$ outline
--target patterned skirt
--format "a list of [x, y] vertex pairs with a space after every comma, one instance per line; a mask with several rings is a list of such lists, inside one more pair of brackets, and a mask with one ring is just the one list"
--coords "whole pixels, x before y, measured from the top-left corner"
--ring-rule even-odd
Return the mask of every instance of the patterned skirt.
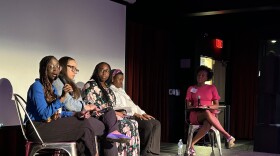
[[119, 127], [120, 133], [124, 134], [127, 136], [131, 137], [131, 139], [129, 143], [115, 143], [117, 144], [118, 152], [118, 156], [140, 156], [140, 139], [138, 129], [138, 123], [136, 120], [124, 118], [117, 116], [119, 124]]

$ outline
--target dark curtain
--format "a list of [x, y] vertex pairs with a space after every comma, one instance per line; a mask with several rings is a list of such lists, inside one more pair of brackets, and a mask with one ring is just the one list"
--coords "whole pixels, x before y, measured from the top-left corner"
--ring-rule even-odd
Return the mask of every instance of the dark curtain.
[[230, 103], [231, 107], [230, 114], [230, 134], [234, 135], [236, 138], [243, 139], [253, 139], [254, 135], [254, 127], [256, 123], [256, 110], [257, 106], [258, 74], [258, 62], [259, 44], [257, 39], [258, 37], [252, 33], [239, 33], [239, 35], [234, 35], [232, 42], [231, 60], [230, 64], [231, 70], [231, 76], [230, 80], [232, 90], [231, 91]]
[[149, 114], [157, 118], [161, 122], [162, 130], [162, 141], [167, 141], [168, 135], [168, 105], [168, 86], [167, 75], [168, 62], [166, 57], [168, 46], [167, 42], [168, 34], [165, 30], [158, 27], [154, 25], [145, 24], [141, 24], [127, 21], [127, 25], [126, 48], [126, 91], [131, 97], [133, 101]]

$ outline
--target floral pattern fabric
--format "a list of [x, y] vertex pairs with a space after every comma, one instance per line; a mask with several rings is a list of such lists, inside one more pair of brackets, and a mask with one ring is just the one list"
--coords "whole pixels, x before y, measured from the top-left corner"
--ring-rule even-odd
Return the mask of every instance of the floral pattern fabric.
[[[131, 137], [131, 138], [130, 142], [126, 144], [124, 143], [117, 143], [118, 152], [118, 156], [140, 156], [140, 138], [138, 130], [138, 123], [136, 120], [124, 118], [117, 116], [117, 117], [119, 124], [119, 129], [121, 133], [126, 135], [127, 136]], [[115, 96], [113, 92], [109, 87], [105, 88], [105, 89], [108, 93], [110, 100], [106, 103], [102, 97], [102, 92], [95, 81], [93, 80], [89, 80], [84, 86], [82, 93], [83, 99], [86, 103], [90, 103], [94, 104], [100, 109], [102, 109], [115, 106], [116, 100]]]
[[115, 143], [117, 144], [118, 152], [118, 156], [140, 156], [140, 138], [138, 128], [138, 123], [136, 120], [123, 118], [117, 116], [119, 123], [119, 128], [121, 133], [126, 135], [127, 136], [131, 137], [131, 139], [129, 143], [128, 144], [122, 143]]

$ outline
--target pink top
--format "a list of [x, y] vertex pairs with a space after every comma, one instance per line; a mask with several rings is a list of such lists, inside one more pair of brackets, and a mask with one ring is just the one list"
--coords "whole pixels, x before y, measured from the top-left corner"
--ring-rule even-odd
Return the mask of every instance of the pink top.
[[[186, 96], [186, 100], [190, 101], [193, 105], [194, 106], [198, 106], [198, 96], [200, 96], [200, 102], [202, 106], [210, 106], [212, 105], [212, 101], [216, 100], [220, 100], [220, 96], [218, 94], [216, 87], [213, 85], [204, 85], [199, 87], [197, 86], [190, 86], [187, 91]], [[198, 120], [197, 119], [197, 113], [199, 112], [191, 111], [189, 118], [192, 125], [193, 124], [199, 124]], [[216, 111], [211, 111], [213, 115], [214, 117], [216, 113]]]
[[197, 86], [190, 86], [187, 91], [186, 96], [186, 100], [192, 102], [193, 106], [197, 106], [198, 104], [198, 96], [200, 96], [200, 102], [202, 106], [208, 106], [212, 105], [212, 101], [216, 100], [220, 100], [220, 96], [218, 94], [216, 87], [213, 85], [206, 85], [208, 84], [199, 87]]

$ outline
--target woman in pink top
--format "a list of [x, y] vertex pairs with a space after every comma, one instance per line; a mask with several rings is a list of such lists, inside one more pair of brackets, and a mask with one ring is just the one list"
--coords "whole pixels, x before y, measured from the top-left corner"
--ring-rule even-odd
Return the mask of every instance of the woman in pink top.
[[194, 110], [190, 112], [190, 122], [193, 124], [198, 124], [202, 125], [198, 132], [194, 137], [192, 140], [191, 146], [189, 150], [188, 149], [188, 154], [195, 155], [194, 145], [210, 130], [211, 126], [213, 126], [218, 130], [227, 138], [227, 143], [228, 141], [229, 148], [233, 147], [234, 145], [235, 138], [233, 137], [227, 132], [224, 129], [216, 116], [217, 112], [216, 113], [217, 108], [218, 110], [220, 97], [218, 94], [216, 87], [213, 85], [209, 85], [205, 84], [205, 82], [211, 80], [213, 76], [213, 71], [209, 68], [203, 65], [198, 68], [196, 72], [197, 76], [197, 84], [189, 87], [186, 94], [186, 103], [187, 109], [191, 109], [200, 107], [204, 108], [208, 108], [207, 109], [198, 111], [194, 111]]

